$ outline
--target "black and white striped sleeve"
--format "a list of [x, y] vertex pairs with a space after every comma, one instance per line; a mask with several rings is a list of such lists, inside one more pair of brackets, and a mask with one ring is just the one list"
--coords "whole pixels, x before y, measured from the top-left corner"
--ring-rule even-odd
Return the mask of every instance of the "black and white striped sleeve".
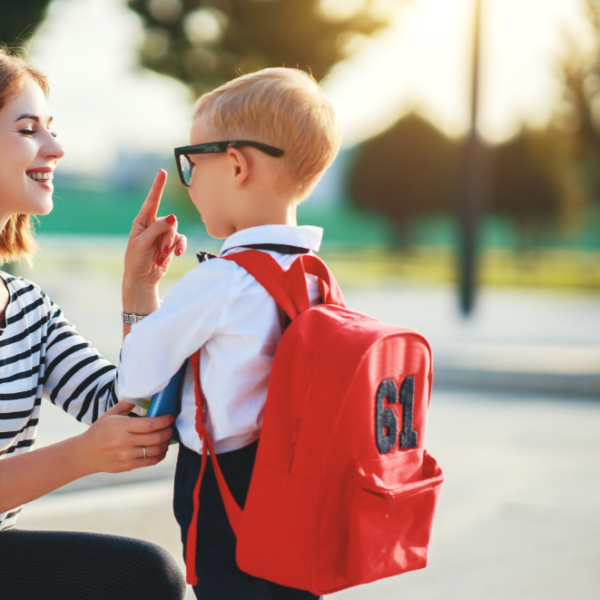
[[42, 381], [44, 396], [83, 423], [90, 424], [118, 401], [115, 390], [116, 367], [108, 361], [80, 335], [76, 331], [68, 322], [57, 305], [46, 298], [49, 303], [48, 321]]

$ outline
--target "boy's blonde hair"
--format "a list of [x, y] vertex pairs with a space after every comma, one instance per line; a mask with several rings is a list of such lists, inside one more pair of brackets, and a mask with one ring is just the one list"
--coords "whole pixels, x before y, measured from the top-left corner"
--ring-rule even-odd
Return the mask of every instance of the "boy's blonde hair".
[[195, 106], [194, 118], [208, 114], [208, 122], [220, 139], [214, 141], [235, 140], [247, 140], [265, 143], [282, 149], [285, 153], [281, 160], [285, 162], [286, 173], [293, 187], [292, 193], [295, 199], [303, 199], [308, 195], [335, 157], [339, 149], [341, 133], [339, 122], [330, 103], [323, 98], [319, 85], [312, 76], [300, 70], [291, 68], [270, 68], [241, 76], [200, 97]]

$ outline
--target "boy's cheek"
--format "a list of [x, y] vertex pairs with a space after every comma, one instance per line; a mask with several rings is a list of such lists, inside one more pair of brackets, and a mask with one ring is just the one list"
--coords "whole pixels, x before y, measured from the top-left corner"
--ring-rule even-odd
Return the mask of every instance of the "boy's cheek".
[[195, 189], [194, 189], [191, 184], [188, 190], [189, 194], [192, 202], [198, 211], [200, 212], [200, 207], [198, 195]]

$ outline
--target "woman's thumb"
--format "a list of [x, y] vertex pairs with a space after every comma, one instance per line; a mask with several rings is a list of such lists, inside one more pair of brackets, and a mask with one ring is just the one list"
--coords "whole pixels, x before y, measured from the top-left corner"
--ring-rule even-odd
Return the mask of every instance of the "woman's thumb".
[[176, 224], [177, 222], [175, 215], [169, 215], [169, 216], [156, 219], [141, 235], [141, 236], [150, 247], [156, 239], [164, 234], [172, 228], [177, 228]]
[[120, 401], [103, 414], [108, 415], [126, 415], [130, 413], [134, 409], [136, 405], [135, 404], [123, 401]]

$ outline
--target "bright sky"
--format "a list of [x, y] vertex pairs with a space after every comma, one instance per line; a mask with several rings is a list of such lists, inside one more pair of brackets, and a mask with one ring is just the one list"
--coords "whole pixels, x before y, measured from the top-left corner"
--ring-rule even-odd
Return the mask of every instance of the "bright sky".
[[[398, 17], [392, 27], [376, 39], [367, 42], [359, 55], [336, 67], [325, 87], [345, 127], [347, 144], [352, 144], [385, 128], [407, 110], [417, 107], [449, 135], [460, 135], [467, 130], [470, 119], [470, 86], [474, 8], [475, 0], [414, 0], [398, 12]], [[500, 141], [514, 135], [523, 120], [538, 125], [546, 121], [558, 91], [555, 73], [557, 57], [564, 53], [566, 35], [572, 35], [580, 40], [586, 38], [587, 28], [582, 16], [580, 0], [482, 0], [484, 21], [483, 32], [480, 130], [490, 141]]]
[[[182, 84], [135, 67], [135, 52], [141, 40], [141, 23], [125, 6], [125, 0], [53, 0], [47, 19], [32, 42], [30, 62], [50, 75], [51, 93], [50, 102], [60, 137], [68, 152], [61, 166], [67, 170], [99, 174], [116, 160], [119, 151], [168, 152], [176, 145], [186, 144], [192, 98]], [[417, 107], [450, 135], [462, 134], [468, 125], [470, 59], [474, 0], [414, 0], [399, 9], [393, 25], [375, 39], [366, 41], [354, 58], [338, 65], [323, 85], [341, 120], [347, 146], [359, 142], [386, 128], [411, 107]], [[520, 122], [544, 123], [558, 92], [554, 71], [557, 59], [564, 51], [565, 33], [584, 40], [588, 32], [582, 18], [580, 0], [483, 0], [485, 13], [480, 131], [490, 140], [499, 141], [515, 134]]]

